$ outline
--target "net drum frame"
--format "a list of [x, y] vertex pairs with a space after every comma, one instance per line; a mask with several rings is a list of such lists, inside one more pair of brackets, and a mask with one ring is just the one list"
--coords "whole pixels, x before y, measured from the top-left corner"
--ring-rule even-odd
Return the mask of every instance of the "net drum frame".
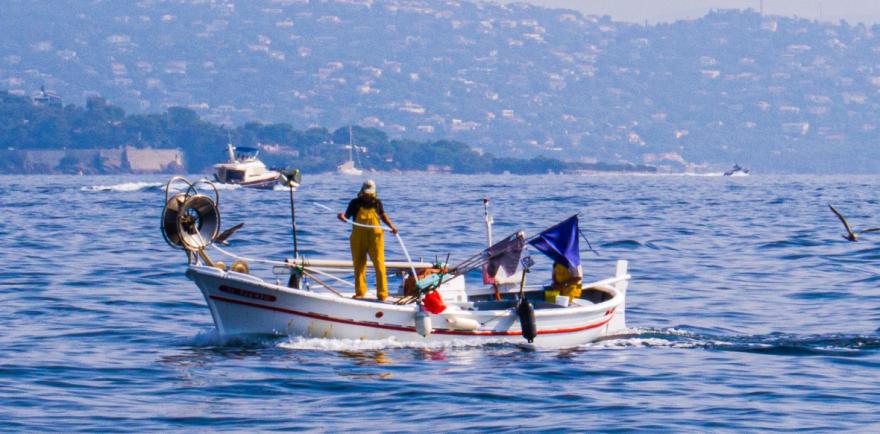
[[[219, 191], [211, 181], [203, 178], [193, 183], [183, 177], [176, 176], [171, 179], [165, 187], [165, 204], [161, 218], [161, 231], [166, 242], [173, 248], [195, 252], [200, 251], [211, 245], [220, 232], [221, 220], [219, 209], [220, 196]], [[214, 193], [214, 198], [199, 192], [199, 186], [210, 186]], [[184, 184], [187, 189], [182, 192], [172, 193], [172, 187], [176, 184]]]

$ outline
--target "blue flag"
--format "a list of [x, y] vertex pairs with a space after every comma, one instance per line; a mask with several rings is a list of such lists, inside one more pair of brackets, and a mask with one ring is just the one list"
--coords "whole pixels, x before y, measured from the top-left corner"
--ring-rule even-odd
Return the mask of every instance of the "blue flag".
[[560, 263], [567, 267], [568, 269], [579, 273], [580, 262], [579, 243], [578, 216], [575, 215], [547, 229], [539, 234], [533, 239], [529, 241], [529, 244], [550, 258], [556, 263]]

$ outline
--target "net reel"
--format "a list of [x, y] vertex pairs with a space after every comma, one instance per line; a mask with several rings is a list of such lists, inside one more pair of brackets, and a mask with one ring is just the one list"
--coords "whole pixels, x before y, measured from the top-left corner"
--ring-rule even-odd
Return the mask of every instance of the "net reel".
[[[206, 179], [202, 179], [193, 183], [182, 177], [177, 176], [172, 178], [165, 187], [166, 198], [161, 220], [161, 229], [164, 239], [173, 248], [185, 250], [189, 253], [199, 253], [212, 244], [219, 234], [221, 222], [219, 207], [219, 191], [213, 183]], [[181, 183], [187, 186], [185, 192], [177, 192], [170, 196], [171, 188], [174, 183]], [[198, 187], [204, 185], [211, 187], [214, 192], [214, 198], [199, 192]]]

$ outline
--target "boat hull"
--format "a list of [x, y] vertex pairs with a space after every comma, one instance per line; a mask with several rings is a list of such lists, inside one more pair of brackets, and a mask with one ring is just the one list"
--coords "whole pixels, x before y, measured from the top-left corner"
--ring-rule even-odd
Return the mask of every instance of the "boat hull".
[[[495, 342], [524, 343], [518, 317], [513, 309], [495, 310], [467, 310], [453, 304], [440, 315], [430, 315], [434, 331], [426, 336], [419, 335], [415, 325], [416, 305], [398, 305], [350, 299], [327, 293], [296, 289], [270, 284], [253, 276], [199, 265], [190, 267], [186, 275], [197, 284], [204, 296], [218, 331], [224, 337], [243, 335], [282, 335], [339, 339], [392, 339], [402, 342], [441, 342], [445, 341], [481, 343]], [[582, 301], [582, 305], [575, 307], [536, 310], [538, 333], [533, 345], [544, 347], [570, 347], [593, 341], [625, 329], [625, 314], [624, 310], [626, 281], [609, 286], [606, 290], [614, 294], [610, 300], [596, 304]]]
[[274, 189], [275, 186], [278, 185], [278, 178], [277, 177], [273, 178], [239, 183], [243, 187], [262, 189]]
[[239, 185], [243, 187], [261, 189], [274, 189], [275, 186], [278, 185], [278, 178], [277, 176], [269, 178], [255, 180], [251, 181], [241, 182], [227, 182], [220, 179], [215, 174], [215, 179], [219, 182], [225, 184], [235, 185]]

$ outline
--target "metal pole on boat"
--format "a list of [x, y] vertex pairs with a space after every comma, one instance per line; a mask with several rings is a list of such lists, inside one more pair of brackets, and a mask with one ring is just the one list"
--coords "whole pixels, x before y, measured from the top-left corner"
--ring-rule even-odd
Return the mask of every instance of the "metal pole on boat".
[[291, 213], [292, 223], [292, 236], [294, 251], [294, 259], [298, 259], [298, 251], [297, 238], [296, 233], [297, 233], [295, 213], [295, 208], [294, 189], [291, 185], [289, 188], [290, 198]]
[[[290, 200], [293, 244], [294, 252], [294, 260], [298, 259], [297, 231], [296, 227], [295, 208], [295, 198], [294, 194], [295, 190], [301, 183], [301, 172], [297, 169], [293, 169], [280, 172], [279, 180], [289, 188]], [[300, 288], [300, 276], [295, 269], [291, 271], [290, 278], [287, 285], [292, 288]]]
[[486, 227], [487, 243], [487, 247], [492, 247], [492, 227], [493, 221], [492, 217], [489, 213], [489, 198], [483, 198], [484, 212], [485, 223]]
[[296, 188], [300, 185], [302, 176], [300, 171], [296, 168], [291, 170], [282, 171], [280, 178], [282, 183], [289, 187], [292, 229], [292, 236], [294, 252], [294, 259], [298, 259], [297, 231], [295, 213], [295, 197], [294, 193]]

